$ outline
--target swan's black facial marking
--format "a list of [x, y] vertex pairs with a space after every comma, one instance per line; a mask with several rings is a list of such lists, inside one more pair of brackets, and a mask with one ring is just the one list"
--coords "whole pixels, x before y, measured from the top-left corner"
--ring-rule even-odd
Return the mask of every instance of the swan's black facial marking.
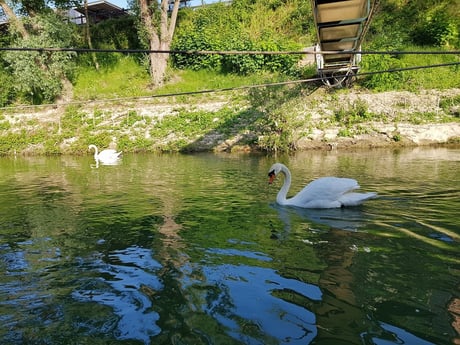
[[271, 184], [272, 184], [276, 176], [275, 171], [273, 170], [269, 172], [268, 175], [269, 179], [268, 183]]

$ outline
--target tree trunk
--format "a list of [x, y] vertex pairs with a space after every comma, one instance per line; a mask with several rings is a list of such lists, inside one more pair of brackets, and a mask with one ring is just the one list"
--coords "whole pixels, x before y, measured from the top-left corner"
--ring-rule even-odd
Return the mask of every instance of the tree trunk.
[[[93, 49], [91, 37], [90, 26], [90, 19], [88, 13], [88, 0], [84, 0], [84, 8], [86, 21], [85, 26], [85, 34], [88, 46], [89, 49]], [[99, 66], [96, 54], [93, 51], [91, 54], [96, 70], [99, 70]]]
[[[162, 0], [159, 10], [160, 10], [160, 22], [158, 23], [154, 22], [154, 16], [152, 11], [152, 7], [157, 5], [156, 0], [139, 0], [141, 20], [147, 33], [149, 44], [149, 49], [152, 51], [159, 51], [170, 50], [170, 47], [174, 33], [180, 0], [174, 0], [174, 5], [170, 17], [168, 16], [169, 2], [168, 0]], [[166, 53], [151, 52], [149, 55], [150, 65], [150, 73], [153, 86], [157, 87], [163, 84], [167, 67], [167, 63], [170, 55]]]
[[29, 35], [22, 22], [17, 17], [14, 12], [8, 5], [5, 0], [0, 0], [0, 5], [7, 16], [9, 21], [11, 25], [15, 26], [19, 33], [21, 34], [22, 38], [26, 38], [25, 39], [29, 38]]

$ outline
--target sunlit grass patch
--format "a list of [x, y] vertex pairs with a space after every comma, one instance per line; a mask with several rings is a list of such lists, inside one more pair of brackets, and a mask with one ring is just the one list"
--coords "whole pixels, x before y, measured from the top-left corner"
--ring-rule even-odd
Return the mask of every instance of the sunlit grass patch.
[[112, 67], [105, 67], [98, 70], [85, 68], [80, 70], [74, 88], [74, 98], [78, 100], [88, 100], [130, 97], [141, 97], [155, 95], [164, 95], [190, 93], [195, 93], [199, 95], [202, 91], [204, 97], [219, 97], [213, 91], [232, 91], [228, 89], [257, 85], [285, 80], [287, 77], [271, 74], [238, 75], [234, 74], [223, 74], [215, 71], [207, 70], [194, 71], [190, 70], [169, 70], [169, 76], [162, 87], [153, 89], [148, 71], [131, 57], [124, 57]]
[[269, 74], [238, 75], [236, 74], [223, 74], [216, 71], [208, 70], [200, 70], [196, 71], [188, 70], [176, 70], [173, 77], [162, 87], [155, 91], [156, 94], [209, 91], [243, 87], [275, 82], [287, 79], [279, 75]]
[[105, 67], [98, 70], [86, 68], [80, 70], [74, 88], [74, 98], [80, 100], [87, 100], [108, 98], [129, 97], [137, 97], [150, 95], [151, 91], [149, 87], [150, 78], [145, 68], [137, 63], [132, 57], [127, 56], [122, 58], [112, 67]]
[[[421, 88], [426, 89], [441, 89], [454, 88], [460, 86], [460, 65], [455, 66], [437, 67], [427, 68], [406, 72], [408, 75], [408, 87], [417, 89]], [[402, 56], [402, 60], [407, 67], [440, 65], [455, 62], [460, 62], [458, 55], [444, 54], [408, 54]], [[407, 47], [406, 51], [416, 51], [439, 52], [440, 48], [414, 47]]]

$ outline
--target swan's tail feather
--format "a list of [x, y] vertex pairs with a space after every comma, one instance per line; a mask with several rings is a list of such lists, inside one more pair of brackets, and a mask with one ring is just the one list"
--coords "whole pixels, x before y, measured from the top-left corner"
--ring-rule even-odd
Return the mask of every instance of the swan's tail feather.
[[341, 196], [339, 200], [343, 206], [355, 206], [359, 205], [368, 200], [372, 199], [377, 198], [377, 193], [371, 192], [369, 193], [347, 193]]

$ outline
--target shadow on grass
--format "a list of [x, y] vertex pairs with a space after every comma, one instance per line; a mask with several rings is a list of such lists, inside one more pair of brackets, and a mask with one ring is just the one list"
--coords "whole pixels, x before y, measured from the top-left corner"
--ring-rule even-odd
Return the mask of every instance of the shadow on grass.
[[[272, 86], [250, 90], [247, 95], [247, 105], [239, 111], [226, 109], [227, 113], [222, 121], [216, 121], [216, 126], [212, 125], [204, 129], [205, 133], [179, 150], [185, 152], [216, 151], [228, 152], [239, 151], [264, 150], [271, 151], [271, 143], [289, 147], [289, 134], [296, 125], [294, 120], [295, 114], [295, 106], [298, 102], [302, 102], [302, 97], [307, 96], [316, 90], [319, 86], [305, 85], [293, 85]], [[260, 138], [264, 138], [265, 143], [261, 145]], [[219, 117], [218, 111], [215, 117]]]

